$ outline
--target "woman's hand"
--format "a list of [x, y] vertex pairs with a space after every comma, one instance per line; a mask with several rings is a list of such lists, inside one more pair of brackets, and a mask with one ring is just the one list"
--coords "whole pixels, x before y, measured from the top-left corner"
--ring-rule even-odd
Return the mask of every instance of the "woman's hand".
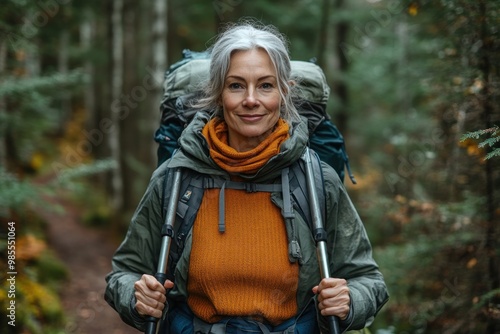
[[318, 294], [317, 298], [319, 303], [318, 306], [323, 316], [336, 316], [343, 321], [348, 316], [350, 307], [350, 298], [348, 285], [346, 279], [326, 278], [321, 280], [320, 285], [313, 287], [313, 293]]
[[160, 284], [154, 276], [144, 274], [139, 281], [134, 282], [136, 302], [135, 308], [140, 315], [145, 316], [152, 316], [156, 318], [160, 318], [166, 302], [166, 290], [170, 289], [174, 286], [173, 281], [167, 280], [163, 286]]

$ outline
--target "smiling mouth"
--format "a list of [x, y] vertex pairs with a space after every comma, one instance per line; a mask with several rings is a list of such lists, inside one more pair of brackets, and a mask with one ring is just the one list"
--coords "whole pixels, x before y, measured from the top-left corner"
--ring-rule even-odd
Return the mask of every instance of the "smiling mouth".
[[256, 121], [261, 119], [266, 115], [258, 114], [254, 114], [250, 115], [237, 115], [242, 119], [248, 121]]

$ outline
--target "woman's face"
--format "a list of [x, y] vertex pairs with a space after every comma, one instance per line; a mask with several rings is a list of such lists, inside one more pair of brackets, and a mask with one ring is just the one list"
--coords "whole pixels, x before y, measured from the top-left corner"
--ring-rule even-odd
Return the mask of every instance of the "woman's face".
[[277, 76], [272, 62], [266, 51], [260, 48], [246, 51], [237, 51], [231, 57], [229, 70], [226, 76], [221, 99], [223, 108], [224, 118], [228, 126], [229, 145], [240, 152], [247, 151], [253, 149], [271, 133], [280, 116], [280, 96], [277, 81]]

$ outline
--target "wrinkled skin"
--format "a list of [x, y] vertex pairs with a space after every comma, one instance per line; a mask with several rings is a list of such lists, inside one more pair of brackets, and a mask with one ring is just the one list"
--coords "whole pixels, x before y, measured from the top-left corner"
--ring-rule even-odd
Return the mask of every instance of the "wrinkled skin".
[[318, 302], [318, 308], [323, 316], [336, 316], [343, 320], [349, 315], [350, 303], [349, 288], [345, 279], [326, 278], [321, 281], [319, 285], [313, 288], [313, 293], [317, 294]]
[[143, 316], [152, 316], [156, 318], [160, 318], [166, 302], [166, 290], [172, 288], [174, 284], [168, 279], [163, 286], [160, 284], [154, 276], [144, 274], [139, 281], [136, 281], [134, 285], [135, 290], [136, 304], [135, 306], [138, 313]]
[[251, 49], [253, 50], [235, 52], [231, 57], [229, 70], [226, 76], [221, 99], [225, 121], [228, 127], [229, 146], [240, 152], [251, 150], [260, 144], [273, 130], [280, 116], [280, 108], [281, 100], [276, 72], [269, 56], [263, 49]]

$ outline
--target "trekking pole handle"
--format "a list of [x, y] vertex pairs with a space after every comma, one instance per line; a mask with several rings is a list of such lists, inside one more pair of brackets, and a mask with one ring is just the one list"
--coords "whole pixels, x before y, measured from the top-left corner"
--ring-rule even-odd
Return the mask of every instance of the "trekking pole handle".
[[[315, 181], [312, 163], [312, 154], [307, 146], [304, 154], [306, 169], [307, 186], [308, 190], [310, 210], [312, 216], [314, 237], [316, 244], [317, 255], [321, 278], [330, 278], [328, 255], [327, 250], [327, 235], [323, 225], [320, 206], [317, 191], [316, 193]], [[331, 334], [340, 334], [339, 321], [337, 316], [329, 316], [327, 320], [330, 331]]]
[[[162, 237], [161, 246], [157, 268], [157, 272], [154, 277], [163, 285], [167, 279], [167, 268], [169, 251], [174, 232], [173, 228], [174, 226], [177, 207], [179, 196], [181, 181], [181, 172], [179, 168], [174, 171], [174, 177], [171, 194], [168, 205], [165, 221], [162, 227], [161, 233]], [[157, 318], [151, 316], [146, 319], [146, 328], [144, 333], [149, 334], [156, 334], [159, 328], [158, 323], [159, 318]]]

